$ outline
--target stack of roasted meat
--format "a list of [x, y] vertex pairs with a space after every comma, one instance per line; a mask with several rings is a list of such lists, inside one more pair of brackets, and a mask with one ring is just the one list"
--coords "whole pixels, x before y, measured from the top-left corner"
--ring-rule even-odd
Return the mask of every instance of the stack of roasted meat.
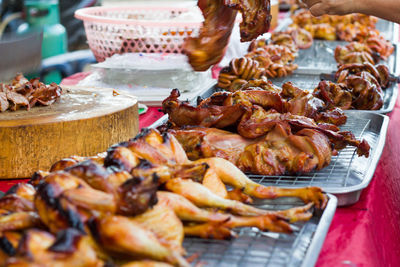
[[14, 111], [20, 108], [24, 107], [29, 110], [32, 107], [36, 105], [42, 105], [47, 106], [52, 104], [60, 98], [62, 90], [56, 83], [52, 83], [48, 85], [41, 83], [38, 78], [29, 81], [21, 74], [17, 74], [10, 84], [6, 84], [0, 83], [0, 112], [3, 112], [7, 110], [11, 110]]
[[182, 145], [191, 160], [216, 156], [229, 160], [243, 171], [256, 174], [273, 175], [303, 173], [321, 169], [329, 164], [332, 156], [336, 155], [337, 151], [349, 145], [355, 146], [359, 155], [369, 156], [369, 145], [365, 140], [361, 141], [356, 140], [351, 132], [341, 132], [338, 127], [346, 122], [346, 117], [342, 110], [330, 104], [331, 98], [325, 101], [312, 94], [295, 87], [290, 83], [284, 84], [282, 88], [274, 86], [268, 81], [260, 79], [250, 81], [235, 92], [218, 92], [203, 100], [199, 100], [196, 107], [178, 100], [179, 92], [175, 89], [163, 103], [163, 111], [169, 115], [169, 122], [160, 127], [161, 131], [172, 133]]
[[376, 29], [375, 25], [378, 19], [374, 17], [361, 14], [351, 14], [342, 16], [328, 15], [323, 15], [319, 17], [314, 17], [308, 9], [299, 9], [294, 11], [294, 13], [291, 17], [293, 23], [289, 26], [296, 28], [302, 28], [310, 32], [315, 39], [336, 40], [351, 41], [355, 41], [366, 38], [372, 35], [379, 35], [379, 33]]
[[387, 88], [390, 84], [390, 78], [388, 68], [384, 65], [379, 65], [375, 66], [369, 63], [359, 64], [349, 64], [341, 65], [337, 71], [334, 77], [335, 82], [327, 81], [321, 81], [318, 86], [314, 91], [314, 95], [319, 98], [332, 107], [339, 107], [344, 110], [350, 109], [369, 110], [379, 110], [383, 105], [384, 94], [383, 89]]
[[240, 25], [241, 42], [250, 41], [269, 30], [271, 18], [270, 11], [270, 0], [263, 1], [255, 0], [246, 1], [232, 0], [198, 0], [198, 5], [202, 12], [205, 20], [201, 29], [198, 37], [194, 37], [188, 38], [184, 45], [184, 50], [188, 57], [190, 63], [194, 70], [199, 71], [205, 71], [211, 66], [219, 63], [222, 59], [228, 43], [236, 18], [238, 11], [242, 14], [242, 21]]
[[223, 68], [220, 73], [218, 79], [218, 86], [226, 90], [234, 91], [249, 80], [264, 77], [273, 78], [286, 76], [292, 73], [298, 66], [293, 62], [297, 56], [298, 49], [305, 49], [310, 47], [313, 41], [312, 36], [306, 31], [302, 29], [290, 29], [283, 32], [276, 32], [272, 34], [270, 43], [264, 39], [255, 40], [250, 44], [248, 53], [243, 58], [236, 58], [231, 61], [228, 67]]
[[[261, 230], [288, 233], [292, 232], [291, 222], [308, 220], [312, 215], [312, 207], [324, 208], [328, 199], [319, 188], [312, 187], [295, 189], [286, 189], [263, 186], [252, 181], [230, 162], [220, 158], [204, 158], [194, 161], [189, 160], [182, 146], [172, 134], [165, 132], [161, 134], [156, 130], [144, 130], [135, 138], [111, 147], [104, 155], [91, 158], [72, 157], [55, 163], [49, 172], [37, 172], [28, 183], [21, 183], [10, 189], [0, 201], [0, 266], [106, 266], [189, 266], [182, 243], [184, 236], [220, 239], [235, 237], [233, 229], [243, 227], [255, 227]], [[305, 206], [279, 211], [263, 210], [247, 204], [252, 202], [253, 198], [268, 199], [288, 197], [297, 197], [306, 202]], [[309, 130], [302, 130], [299, 138], [328, 142], [325, 138]], [[231, 186], [229, 192], [226, 185]]]
[[393, 53], [394, 49], [393, 45], [383, 37], [375, 27], [377, 20], [375, 17], [359, 14], [353, 14], [342, 16], [325, 15], [318, 17], [312, 16], [309, 10], [301, 9], [294, 12], [292, 16], [293, 23], [290, 27], [307, 30], [315, 39], [336, 40], [341, 40], [351, 42], [345, 46], [337, 46], [335, 53], [335, 59], [339, 64], [354, 63], [363, 63], [368, 62], [375, 65], [380, 59], [385, 60]]
[[381, 60], [387, 60], [389, 56], [393, 53], [394, 49], [393, 45], [389, 42], [381, 38], [375, 37], [370, 37], [364, 42], [352, 42], [344, 46], [338, 45], [335, 50], [335, 59], [339, 64], [358, 63], [368, 63], [375, 64]]

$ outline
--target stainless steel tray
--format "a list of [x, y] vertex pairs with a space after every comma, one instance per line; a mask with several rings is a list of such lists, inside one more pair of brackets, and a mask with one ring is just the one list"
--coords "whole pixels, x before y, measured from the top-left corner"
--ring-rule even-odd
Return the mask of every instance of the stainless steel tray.
[[[344, 45], [348, 42], [342, 41], [315, 40], [311, 48], [299, 51], [299, 55], [294, 62], [299, 65], [299, 69], [295, 70], [296, 73], [318, 74], [322, 72], [329, 72], [337, 69], [337, 64], [334, 58], [334, 51], [337, 45]], [[397, 58], [398, 48], [397, 44], [399, 41], [399, 24], [388, 21], [387, 20], [379, 19], [376, 25], [376, 27], [384, 37], [395, 45], [395, 52], [389, 58], [387, 62], [384, 61], [380, 62], [388, 66], [392, 74], [398, 74], [399, 72]], [[286, 18], [279, 24], [283, 25], [279, 29], [287, 29], [292, 22], [291, 18]]]
[[[275, 266], [300, 266], [305, 267], [314, 266], [318, 257], [336, 209], [337, 200], [333, 195], [329, 195], [329, 200], [328, 205], [322, 214], [315, 214], [311, 221], [293, 224], [298, 230], [291, 234], [282, 234], [262, 232], [254, 228], [245, 228], [238, 231], [238, 237], [231, 240], [212, 240], [196, 238], [185, 238], [184, 242], [184, 246], [189, 255], [196, 254], [200, 256], [193, 262], [193, 266], [199, 263], [204, 264], [204, 266], [235, 267], [250, 266], [254, 267]], [[262, 201], [256, 206], [269, 209], [286, 209], [301, 205], [302, 203], [289, 198], [287, 199], [268, 201]]]
[[[229, 267], [254, 266], [298, 266], [305, 267], [314, 266], [317, 260], [334, 215], [337, 205], [337, 198], [328, 193], [329, 200], [325, 209], [323, 212], [317, 211], [309, 221], [305, 222], [299, 222], [292, 224], [295, 231], [291, 234], [284, 234], [264, 232], [254, 228], [243, 228], [236, 231], [238, 237], [231, 240], [218, 240], [195, 238], [188, 237], [184, 239], [183, 245], [189, 256], [193, 254], [197, 255], [196, 259], [192, 262], [193, 266], [223, 266]], [[294, 198], [284, 198], [273, 200], [261, 200], [255, 203], [255, 206], [270, 210], [278, 210], [287, 209], [303, 205], [305, 204]], [[0, 191], [2, 197], [4, 193]]]
[[[357, 156], [355, 148], [348, 147], [340, 151], [337, 156], [333, 156], [329, 165], [321, 170], [315, 171], [305, 174], [293, 176], [288, 175], [276, 176], [266, 176], [260, 175], [246, 174], [252, 179], [265, 185], [269, 185], [285, 187], [293, 187], [316, 186], [320, 187], [326, 192], [334, 194], [338, 199], [338, 206], [343, 206], [353, 204], [357, 202], [363, 189], [367, 187], [371, 181], [385, 144], [387, 130], [389, 121], [388, 116], [369, 111], [358, 111], [350, 110], [345, 112], [348, 116], [347, 123], [339, 128], [344, 131], [352, 131], [357, 139], [366, 139], [371, 147], [370, 156], [367, 158]], [[168, 120], [168, 115], [165, 115], [149, 127], [155, 128], [164, 123]], [[211, 89], [202, 95], [203, 98], [207, 97], [215, 91], [215, 87]]]
[[350, 205], [356, 203], [359, 199], [362, 190], [368, 186], [373, 176], [383, 150], [385, 143], [389, 119], [387, 116], [367, 111], [346, 111], [348, 118], [347, 123], [340, 128], [343, 130], [351, 130], [358, 139], [366, 139], [370, 145], [371, 149], [369, 158], [362, 157], [358, 157], [354, 148], [348, 147], [340, 151], [337, 156], [333, 156], [330, 165], [321, 170], [295, 176], [267, 176], [248, 174], [250, 178], [265, 185], [272, 185], [286, 187], [320, 186], [326, 192], [334, 194], [338, 199], [338, 206]]
[[[282, 86], [283, 83], [291, 81], [295, 85], [304, 90], [313, 91], [317, 86], [320, 81], [320, 78], [318, 74], [296, 73], [286, 77], [271, 79], [271, 80], [275, 85]], [[381, 109], [377, 110], [371, 112], [386, 114], [392, 111], [395, 105], [397, 99], [398, 93], [398, 83], [394, 83], [389, 87], [384, 90], [384, 94], [383, 105]]]
[[[337, 63], [334, 57], [334, 52], [335, 48], [339, 45], [346, 45], [348, 42], [340, 41], [336, 41], [314, 40], [313, 45], [308, 49], [303, 49], [299, 50], [299, 54], [294, 62], [300, 67], [294, 71], [294, 73], [317, 74], [324, 72], [331, 72], [337, 70]], [[388, 59], [387, 61], [380, 61], [379, 63], [383, 64], [388, 66], [390, 73], [396, 74], [398, 72], [397, 67], [397, 60], [398, 48], [397, 44], [394, 44], [395, 51]]]
[[376, 25], [376, 27], [385, 38], [390, 41], [394, 43], [397, 43], [399, 40], [399, 24], [388, 21], [387, 20], [379, 19]]

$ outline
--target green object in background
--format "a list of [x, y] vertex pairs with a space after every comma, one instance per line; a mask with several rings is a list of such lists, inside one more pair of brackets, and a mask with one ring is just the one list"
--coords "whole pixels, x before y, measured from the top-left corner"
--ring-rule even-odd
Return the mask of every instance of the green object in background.
[[[60, 24], [59, 4], [57, 0], [25, 0], [26, 18], [27, 24], [21, 25], [18, 30], [19, 33], [24, 33], [32, 30], [43, 29], [42, 58], [46, 58], [57, 55], [67, 53], [67, 35], [64, 26]], [[44, 82], [47, 83], [53, 82], [60, 83], [62, 78], [60, 73], [57, 71], [52, 71], [44, 77]]]

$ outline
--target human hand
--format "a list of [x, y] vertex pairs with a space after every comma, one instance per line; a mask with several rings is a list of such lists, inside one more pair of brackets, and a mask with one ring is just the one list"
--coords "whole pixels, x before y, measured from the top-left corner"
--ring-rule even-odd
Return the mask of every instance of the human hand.
[[325, 14], [334, 15], [342, 15], [356, 12], [358, 9], [358, 5], [364, 0], [303, 0], [302, 2], [306, 4], [310, 11], [314, 16], [320, 16]]

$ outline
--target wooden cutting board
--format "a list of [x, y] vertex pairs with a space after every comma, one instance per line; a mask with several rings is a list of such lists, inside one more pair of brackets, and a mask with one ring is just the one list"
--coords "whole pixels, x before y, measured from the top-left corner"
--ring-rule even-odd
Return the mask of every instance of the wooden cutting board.
[[74, 155], [85, 156], [91, 156], [104, 151], [113, 144], [127, 140], [135, 136], [138, 130], [138, 103], [136, 97], [107, 88], [63, 87], [63, 94], [59, 101], [50, 106], [42, 107], [33, 107], [29, 111], [22, 109], [14, 112], [10, 111], [0, 113], [0, 179], [9, 178], [28, 178], [37, 170], [48, 170], [53, 163], [60, 159]]

